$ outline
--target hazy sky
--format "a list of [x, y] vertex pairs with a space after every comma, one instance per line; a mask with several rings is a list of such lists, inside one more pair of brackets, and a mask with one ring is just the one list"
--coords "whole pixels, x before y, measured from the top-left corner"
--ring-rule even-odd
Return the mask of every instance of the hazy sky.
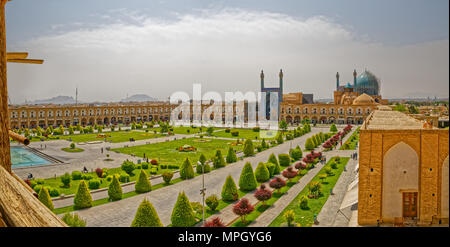
[[285, 92], [297, 92], [314, 93], [315, 98], [331, 98], [335, 85], [335, 74], [339, 70], [342, 84], [352, 80], [353, 69], [360, 73], [366, 68], [381, 79], [381, 93], [385, 98], [437, 96], [448, 97], [449, 83], [449, 2], [445, 0], [345, 0], [297, 1], [240, 0], [222, 1], [192, 0], [169, 1], [121, 0], [13, 0], [6, 5], [7, 50], [12, 51], [28, 51], [31, 58], [45, 58], [44, 65], [8, 64], [8, 92], [13, 103], [64, 95], [74, 96], [77, 86], [80, 101], [115, 101], [140, 92], [163, 100], [178, 90], [192, 92], [192, 83], [202, 83], [204, 91], [255, 91], [259, 89], [259, 71], [264, 68], [267, 86], [278, 86], [278, 70], [283, 69]]

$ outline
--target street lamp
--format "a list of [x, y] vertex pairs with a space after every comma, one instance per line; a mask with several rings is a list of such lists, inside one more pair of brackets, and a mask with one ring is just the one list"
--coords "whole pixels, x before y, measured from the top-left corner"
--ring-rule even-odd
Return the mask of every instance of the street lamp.
[[204, 180], [204, 165], [199, 161], [197, 161], [197, 165], [201, 165], [202, 167], [202, 189], [201, 187], [200, 193], [202, 196], [202, 208], [203, 214], [202, 218], [203, 222], [203, 226], [205, 223], [205, 198], [206, 190]]

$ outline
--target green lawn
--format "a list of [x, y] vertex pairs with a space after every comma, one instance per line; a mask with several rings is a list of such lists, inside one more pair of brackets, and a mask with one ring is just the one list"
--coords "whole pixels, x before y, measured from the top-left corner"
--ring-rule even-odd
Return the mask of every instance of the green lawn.
[[[158, 160], [160, 164], [171, 165], [181, 165], [184, 160], [188, 157], [193, 163], [197, 162], [201, 153], [203, 153], [209, 160], [215, 153], [217, 149], [221, 150], [223, 156], [225, 157], [231, 142], [230, 140], [212, 139], [186, 138], [188, 139], [180, 139], [168, 142], [164, 142], [153, 144], [143, 145], [113, 149], [112, 150], [127, 154], [132, 154], [139, 157], [143, 157], [144, 152], [149, 159], [154, 159]], [[198, 151], [192, 152], [180, 152], [175, 149], [186, 144], [196, 147]], [[233, 146], [234, 150], [240, 151], [243, 149], [243, 145], [239, 146]], [[206, 140], [206, 142], [196, 142], [199, 140]]]
[[[256, 132], [251, 129], [231, 129], [229, 134], [228, 132], [222, 131], [215, 132], [211, 135], [213, 136], [230, 138], [239, 139], [248, 139], [255, 140], [256, 138], [259, 140], [265, 139], [267, 140], [276, 138], [275, 137], [276, 131], [272, 130], [267, 132], [263, 130], [260, 131], [262, 132]], [[237, 131], [238, 131], [240, 135], [236, 136], [232, 136], [230, 132]], [[264, 133], [268, 133], [265, 136]], [[271, 134], [273, 135], [268, 135]]]
[[[308, 200], [308, 205], [309, 209], [304, 210], [299, 207], [299, 201], [302, 196], [308, 196], [310, 192], [307, 185], [296, 197], [278, 216], [268, 227], [278, 227], [285, 222], [283, 215], [288, 210], [294, 210], [295, 214], [295, 223], [299, 224], [303, 227], [313, 225], [313, 220], [314, 214], [319, 214], [323, 206], [327, 200], [330, 194], [330, 189], [334, 188], [335, 185], [349, 159], [348, 157], [340, 157], [340, 163], [336, 169], [332, 169], [334, 175], [326, 178], [322, 184], [321, 190], [323, 194], [318, 198]], [[319, 176], [326, 173], [324, 167], [330, 167], [330, 164], [335, 161], [335, 156], [327, 162], [327, 163], [315, 177], [310, 181], [316, 181], [321, 182]]]
[[101, 135], [107, 135], [106, 140], [108, 141], [112, 141], [113, 143], [128, 142], [130, 138], [134, 138], [134, 140], [139, 140], [157, 138], [163, 136], [160, 134], [155, 134], [149, 131], [148, 133], [141, 131], [112, 131], [114, 132], [94, 133], [90, 134], [86, 134], [68, 135], [60, 136], [60, 139], [67, 140], [71, 138], [72, 142], [81, 142], [100, 141], [104, 141], [106, 138]]
[[77, 148], [73, 148], [73, 149], [69, 147], [70, 148], [62, 148], [61, 150], [65, 151], [66, 152], [83, 152], [84, 150], [85, 149]]
[[356, 148], [356, 146], [359, 141], [359, 126], [358, 129], [354, 132], [353, 132], [352, 136], [350, 136], [347, 140], [340, 148], [340, 150], [355, 150]]
[[[174, 131], [170, 131], [176, 134], [183, 134], [187, 135], [192, 134], [196, 134], [202, 132], [206, 132], [207, 128], [205, 127], [199, 128], [201, 127], [194, 127], [196, 128], [181, 126], [177, 126], [179, 127], [172, 127]], [[155, 128], [147, 129], [153, 133], [155, 131], [160, 134], [161, 128], [159, 127]], [[220, 128], [214, 128], [216, 130]]]

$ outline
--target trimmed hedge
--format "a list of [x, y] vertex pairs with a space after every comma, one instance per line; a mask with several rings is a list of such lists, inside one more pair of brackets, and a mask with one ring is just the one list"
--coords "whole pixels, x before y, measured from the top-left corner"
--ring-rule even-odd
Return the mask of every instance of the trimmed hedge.
[[254, 154], [254, 148], [252, 140], [248, 139], [247, 139], [244, 144], [244, 150], [243, 148], [244, 156], [246, 157], [253, 156]]
[[214, 194], [210, 196], [205, 199], [205, 202], [207, 206], [208, 206], [210, 210], [215, 211], [215, 210], [219, 204], [219, 198]]
[[50, 195], [47, 188], [44, 186], [40, 191], [38, 197], [39, 201], [45, 205], [45, 206], [51, 210], [55, 209], [54, 208], [52, 201], [50, 197]]
[[98, 189], [100, 187], [101, 181], [98, 179], [93, 179], [88, 181], [88, 186], [90, 190]]
[[244, 166], [241, 173], [239, 181], [239, 188], [244, 191], [251, 191], [257, 188], [257, 182], [254, 174], [253, 169], [250, 163], [248, 161]]
[[228, 152], [226, 158], [226, 162], [229, 163], [233, 163], [237, 161], [237, 157], [236, 153], [232, 147], [229, 147]]
[[193, 167], [189, 159], [190, 158], [186, 158], [182, 165], [181, 165], [179, 173], [180, 173], [180, 177], [185, 180], [186, 179], [190, 179], [194, 177], [195, 176], [194, 172]]
[[290, 156], [287, 154], [279, 154], [278, 157], [279, 162], [280, 166], [289, 166], [290, 164]]
[[275, 155], [274, 154], [273, 152], [269, 157], [268, 161], [267, 161], [268, 163], [279, 164], [277, 159]]
[[213, 158], [213, 164], [214, 168], [218, 168], [225, 167], [225, 161], [222, 154], [220, 150], [217, 150], [215, 156]]
[[81, 180], [82, 178], [82, 173], [79, 171], [73, 171], [71, 175], [72, 176], [72, 180]]

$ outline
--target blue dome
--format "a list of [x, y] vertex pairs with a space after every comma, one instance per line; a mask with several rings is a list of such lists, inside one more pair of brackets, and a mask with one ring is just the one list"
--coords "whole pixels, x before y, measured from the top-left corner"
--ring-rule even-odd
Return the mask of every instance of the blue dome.
[[380, 88], [380, 84], [378, 78], [370, 72], [366, 70], [365, 71], [358, 76], [357, 75], [356, 81], [356, 85], [354, 91], [358, 92], [360, 94], [367, 93], [365, 94], [372, 95], [379, 95]]

